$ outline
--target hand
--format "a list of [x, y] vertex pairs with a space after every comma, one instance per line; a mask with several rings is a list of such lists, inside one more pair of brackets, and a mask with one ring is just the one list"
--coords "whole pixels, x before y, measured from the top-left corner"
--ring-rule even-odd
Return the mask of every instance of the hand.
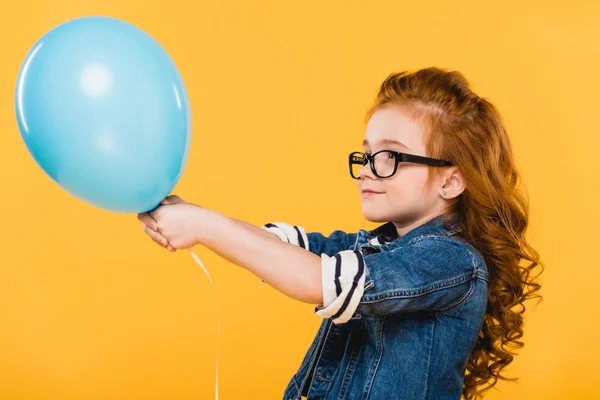
[[[172, 252], [176, 251], [168, 242], [168, 240], [158, 231], [156, 222], [150, 214], [150, 212], [145, 212], [137, 214], [137, 218], [143, 223], [144, 228], [144, 232], [153, 240], [159, 245], [163, 247]], [[161, 201], [161, 205], [186, 203], [182, 199], [175, 195], [170, 195]]]
[[172, 195], [164, 199], [159, 207], [149, 212], [138, 214], [138, 219], [144, 223], [144, 230], [156, 243], [172, 251], [179, 249], [192, 247], [198, 243], [198, 230], [200, 226], [200, 219], [203, 208], [197, 205], [186, 202], [177, 196]]
[[[136, 217], [143, 223], [145, 233], [160, 246], [163, 247], [172, 252], [177, 250], [171, 246], [168, 241], [158, 230], [157, 223], [150, 213], [153, 211], [148, 212], [140, 213]], [[167, 205], [182, 204], [187, 203], [182, 199], [175, 195], [170, 195], [161, 201], [160, 205]]]

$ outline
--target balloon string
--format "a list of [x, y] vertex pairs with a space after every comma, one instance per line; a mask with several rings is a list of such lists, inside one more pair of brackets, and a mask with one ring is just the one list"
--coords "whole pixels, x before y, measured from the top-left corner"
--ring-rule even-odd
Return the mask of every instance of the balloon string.
[[217, 350], [216, 373], [216, 389], [215, 387], [216, 399], [218, 400], [218, 373], [219, 369], [218, 365], [219, 355], [219, 347], [220, 327], [220, 323], [219, 310], [217, 298], [213, 283], [210, 275], [195, 252], [190, 248], [189, 250], [191, 255], [194, 259], [202, 268], [206, 274], [208, 278], [212, 288], [216, 306], [217, 314]]

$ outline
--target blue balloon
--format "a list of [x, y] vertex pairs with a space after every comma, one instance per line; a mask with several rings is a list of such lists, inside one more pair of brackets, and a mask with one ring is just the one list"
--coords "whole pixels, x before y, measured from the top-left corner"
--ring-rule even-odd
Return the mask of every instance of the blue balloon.
[[178, 181], [187, 162], [191, 138], [191, 117], [188, 95], [181, 76], [170, 56], [151, 36], [129, 23], [109, 17], [94, 16], [78, 18], [61, 24], [44, 35], [29, 51], [20, 69], [15, 94], [15, 107], [19, 130], [30, 154], [50, 178], [75, 197], [103, 209], [124, 213], [137, 213], [153, 209], [170, 193]]

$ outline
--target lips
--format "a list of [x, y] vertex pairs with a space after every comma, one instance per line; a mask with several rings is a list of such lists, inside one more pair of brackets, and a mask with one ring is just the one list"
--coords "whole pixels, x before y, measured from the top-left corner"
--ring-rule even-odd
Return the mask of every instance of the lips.
[[379, 192], [372, 190], [366, 189], [364, 189], [360, 192], [364, 194], [369, 193], [377, 194], [381, 194], [384, 192]]

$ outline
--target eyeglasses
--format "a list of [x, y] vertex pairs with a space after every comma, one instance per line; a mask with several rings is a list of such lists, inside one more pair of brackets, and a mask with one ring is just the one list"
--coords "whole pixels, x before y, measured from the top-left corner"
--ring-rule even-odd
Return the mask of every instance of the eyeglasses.
[[369, 162], [374, 175], [380, 178], [387, 178], [392, 176], [396, 173], [397, 167], [400, 162], [408, 162], [440, 167], [453, 165], [451, 162], [427, 157], [386, 150], [382, 150], [372, 154], [367, 154], [360, 152], [352, 152], [349, 156], [349, 167], [352, 178], [359, 179], [360, 170]]

